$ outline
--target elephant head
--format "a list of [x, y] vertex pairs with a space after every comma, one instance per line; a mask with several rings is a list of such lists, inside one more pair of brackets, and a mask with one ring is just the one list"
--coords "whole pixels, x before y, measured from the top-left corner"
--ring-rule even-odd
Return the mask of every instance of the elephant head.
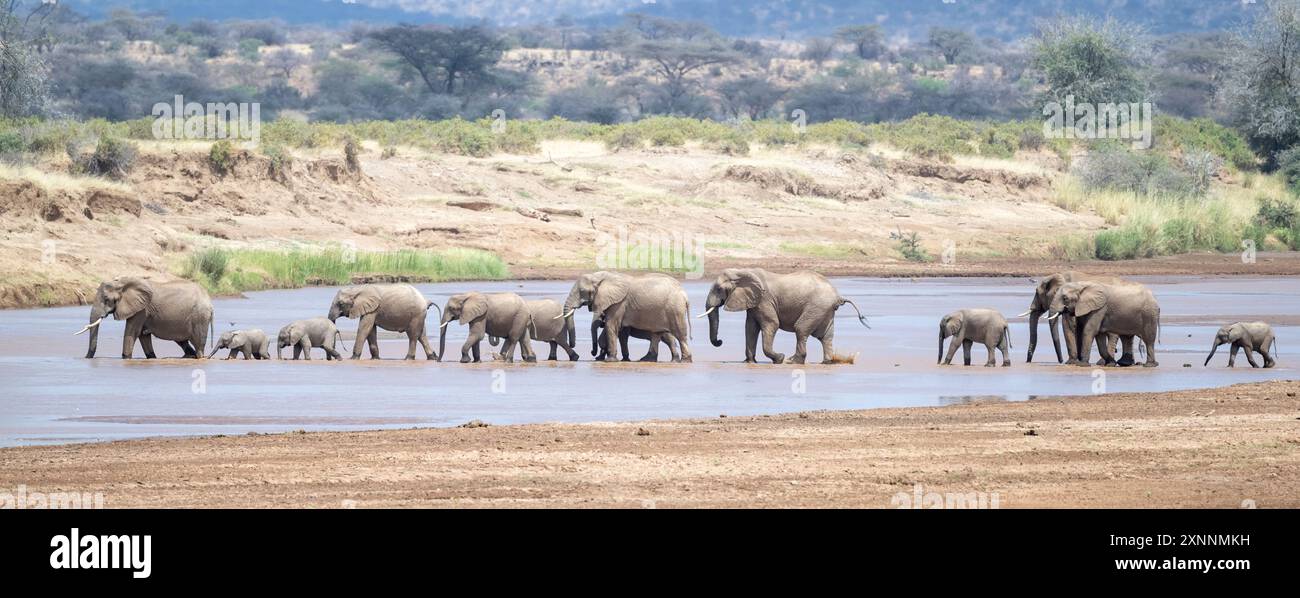
[[222, 334], [210, 353], [207, 358], [212, 358], [220, 349], [227, 348], [243, 348], [246, 344], [248, 340], [246, 333], [240, 329], [235, 331], [227, 331]]
[[1247, 331], [1242, 323], [1234, 323], [1222, 327], [1217, 331], [1211, 351], [1205, 361], [1204, 365], [1207, 365], [1217, 351], [1217, 348], [1223, 344], [1237, 342], [1241, 340]]
[[710, 341], [714, 347], [722, 346], [722, 340], [718, 337], [719, 321], [718, 307], [721, 307], [729, 311], [743, 311], [757, 307], [766, 292], [766, 284], [759, 274], [750, 270], [740, 269], [726, 269], [719, 275], [711, 287], [707, 296], [704, 313], [697, 317], [708, 316]]
[[963, 312], [955, 312], [944, 317], [941, 321], [939, 327], [938, 356], [937, 363], [942, 363], [943, 359], [943, 351], [944, 343], [947, 338], [955, 336], [961, 331], [964, 321]]
[[460, 325], [471, 325], [476, 321], [486, 317], [489, 306], [487, 296], [477, 292], [472, 292], [455, 295], [449, 298], [443, 310], [440, 320], [439, 348], [436, 354], [440, 356], [444, 354], [446, 328], [453, 320], [457, 320]]
[[152, 302], [154, 291], [150, 283], [142, 278], [130, 277], [120, 277], [103, 283], [98, 287], [89, 318], [89, 324], [75, 334], [80, 334], [90, 330], [88, 349], [86, 358], [93, 358], [96, 352], [99, 326], [104, 318], [111, 314], [115, 320], [126, 320], [139, 315], [150, 313], [153, 309]]
[[277, 338], [277, 359], [283, 359], [282, 350], [285, 347], [297, 345], [301, 340], [303, 331], [300, 327], [293, 325], [283, 327], [278, 333]]
[[1081, 318], [1106, 307], [1108, 300], [1106, 292], [1102, 285], [1090, 283], [1067, 283], [1060, 288], [1053, 298], [1049, 306], [1049, 322], [1064, 314], [1070, 314], [1077, 318]]
[[341, 289], [336, 293], [327, 317], [334, 323], [340, 317], [359, 319], [378, 310], [380, 306], [380, 297], [377, 289], [371, 285], [361, 285]]
[[567, 318], [577, 309], [585, 305], [598, 318], [603, 317], [605, 311], [626, 298], [631, 284], [627, 276], [605, 271], [598, 271], [580, 276], [572, 288], [566, 300], [560, 317]]
[[[1032, 362], [1038, 339], [1038, 323], [1041, 316], [1049, 311], [1053, 298], [1065, 282], [1065, 278], [1060, 274], [1055, 274], [1040, 281], [1035, 290], [1035, 294], [1029, 310], [1017, 317], [1029, 316], [1030, 338], [1027, 356], [1027, 362]], [[1059, 329], [1053, 323], [1049, 323], [1049, 328], [1058, 362], [1064, 362], [1064, 357], [1061, 349]]]

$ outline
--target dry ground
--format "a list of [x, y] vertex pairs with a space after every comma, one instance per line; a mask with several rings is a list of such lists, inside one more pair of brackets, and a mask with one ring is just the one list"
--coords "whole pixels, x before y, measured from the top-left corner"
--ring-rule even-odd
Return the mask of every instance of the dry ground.
[[1248, 500], [1260, 507], [1300, 507], [1300, 380], [1178, 392], [1039, 399], [1020, 403], [976, 403], [951, 406], [632, 423], [534, 425], [346, 433], [318, 433], [128, 441], [96, 444], [0, 449], [0, 489], [25, 484], [30, 492], [102, 492], [109, 507], [889, 507], [895, 494], [912, 495], [920, 483], [922, 492], [997, 494], [999, 507], [1241, 507]]

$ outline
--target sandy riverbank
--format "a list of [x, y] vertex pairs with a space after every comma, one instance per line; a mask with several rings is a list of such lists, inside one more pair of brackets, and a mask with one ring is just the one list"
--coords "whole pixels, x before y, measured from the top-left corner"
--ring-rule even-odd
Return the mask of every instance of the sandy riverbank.
[[1017, 403], [974, 403], [950, 406], [610, 424], [558, 424], [369, 432], [160, 439], [92, 444], [0, 449], [0, 489], [25, 485], [28, 492], [103, 492], [108, 507], [855, 507], [889, 507], [896, 494], [922, 492], [996, 494], [999, 507], [1241, 507], [1245, 500], [1262, 507], [1300, 507], [1300, 381], [1281, 381], [1190, 391], [1035, 399]]

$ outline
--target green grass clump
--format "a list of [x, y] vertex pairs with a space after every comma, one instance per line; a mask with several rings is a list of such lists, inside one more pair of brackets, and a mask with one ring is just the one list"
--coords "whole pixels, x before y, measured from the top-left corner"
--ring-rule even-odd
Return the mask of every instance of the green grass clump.
[[1156, 116], [1153, 125], [1155, 149], [1166, 151], [1177, 151], [1184, 154], [1194, 150], [1208, 151], [1240, 171], [1255, 171], [1258, 167], [1258, 161], [1242, 135], [1207, 118], [1187, 119], [1161, 114]]
[[459, 248], [441, 251], [409, 250], [390, 252], [352, 251], [346, 248], [329, 248], [318, 250], [303, 249], [284, 251], [257, 249], [205, 249], [193, 254], [180, 266], [178, 274], [204, 285], [211, 293], [230, 294], [246, 291], [303, 287], [310, 285], [349, 285], [356, 276], [398, 277], [412, 280], [433, 282], [451, 280], [498, 280], [510, 277], [508, 269], [498, 256], [485, 251]]
[[233, 152], [233, 145], [227, 140], [222, 140], [213, 144], [209, 151], [209, 162], [211, 167], [214, 172], [220, 175], [224, 175], [230, 173], [234, 165]]

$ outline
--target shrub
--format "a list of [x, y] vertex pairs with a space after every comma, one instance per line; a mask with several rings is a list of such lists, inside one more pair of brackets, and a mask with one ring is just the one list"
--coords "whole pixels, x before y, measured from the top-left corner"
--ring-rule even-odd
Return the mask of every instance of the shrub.
[[617, 127], [605, 140], [605, 144], [608, 149], [615, 152], [627, 149], [639, 149], [643, 144], [643, 139], [639, 132], [629, 127]]
[[224, 176], [232, 171], [234, 164], [234, 151], [233, 146], [229, 140], [222, 140], [213, 144], [209, 151], [209, 163], [212, 170], [219, 175]]
[[343, 146], [345, 162], [349, 170], [353, 172], [360, 172], [361, 167], [359, 157], [361, 150], [361, 145], [357, 138], [349, 133], [344, 137]]
[[912, 231], [903, 231], [901, 229], [890, 234], [890, 239], [896, 241], [896, 247], [902, 256], [909, 261], [918, 262], [927, 262], [931, 259], [929, 255], [921, 245], [921, 239], [918, 232]]
[[1095, 236], [1096, 258], [1103, 260], [1122, 260], [1152, 257], [1157, 254], [1157, 248], [1154, 242], [1156, 236], [1150, 227], [1140, 224], [1130, 224], [1121, 227], [1100, 232]]
[[20, 154], [25, 152], [27, 145], [22, 135], [17, 132], [0, 132], [0, 159], [7, 154]]
[[1152, 196], [1170, 196], [1175, 197], [1198, 196], [1202, 193], [1193, 177], [1173, 167], [1165, 156], [1154, 152], [1135, 152], [1114, 144], [1100, 143], [1095, 145], [1092, 151], [1076, 165], [1075, 171], [1085, 188], [1090, 191], [1104, 190], [1123, 191]]
[[105, 136], [99, 138], [94, 152], [82, 153], [74, 143], [70, 143], [67, 149], [74, 173], [87, 174], [121, 180], [127, 176], [133, 167], [138, 153], [135, 145], [115, 137]]
[[1300, 219], [1297, 214], [1297, 206], [1292, 202], [1281, 200], [1276, 200], [1262, 195], [1258, 200], [1259, 204], [1256, 220], [1260, 224], [1274, 228], [1293, 228], [1300, 224]]
[[289, 169], [292, 167], [293, 158], [291, 152], [280, 145], [264, 145], [262, 151], [269, 160], [268, 173], [270, 177], [282, 183], [287, 182]]
[[540, 138], [535, 128], [522, 121], [506, 122], [505, 129], [495, 135], [495, 146], [500, 151], [516, 154], [533, 154], [539, 151]]
[[191, 271], [206, 276], [208, 280], [215, 284], [220, 282], [225, 274], [231, 255], [223, 249], [210, 248], [191, 255], [190, 260]]
[[1300, 145], [1296, 146], [1278, 153], [1277, 160], [1279, 170], [1285, 181], [1288, 188], [1295, 194], [1300, 196]]

